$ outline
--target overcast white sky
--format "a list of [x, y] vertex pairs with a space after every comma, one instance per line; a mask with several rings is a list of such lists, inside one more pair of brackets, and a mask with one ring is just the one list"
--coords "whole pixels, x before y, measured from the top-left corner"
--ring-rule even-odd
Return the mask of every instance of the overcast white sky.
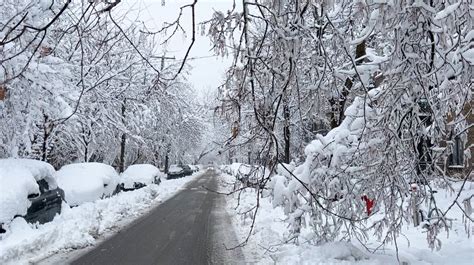
[[[161, 28], [165, 22], [170, 22], [175, 20], [179, 13], [180, 7], [188, 3], [192, 2], [192, 0], [165, 0], [165, 6], [162, 5], [162, 0], [126, 0], [123, 7], [131, 11], [129, 16], [133, 19], [137, 19], [144, 22], [150, 30], [155, 30]], [[193, 68], [188, 79], [193, 86], [199, 91], [205, 91], [209, 89], [214, 89], [222, 83], [223, 76], [226, 66], [230, 65], [230, 58], [213, 57], [191, 60], [189, 62]], [[174, 56], [178, 59], [182, 59], [186, 50], [190, 43], [191, 32], [189, 31], [191, 27], [191, 14], [188, 7], [183, 14], [183, 25], [187, 25], [189, 33], [186, 37], [182, 35], [175, 36], [167, 47], [167, 56]], [[233, 0], [198, 0], [196, 7], [196, 23], [209, 19], [215, 10], [226, 11], [232, 9]], [[200, 29], [197, 29], [197, 38], [191, 52], [190, 57], [200, 57], [213, 55], [211, 50], [211, 44], [207, 36], [200, 36]]]

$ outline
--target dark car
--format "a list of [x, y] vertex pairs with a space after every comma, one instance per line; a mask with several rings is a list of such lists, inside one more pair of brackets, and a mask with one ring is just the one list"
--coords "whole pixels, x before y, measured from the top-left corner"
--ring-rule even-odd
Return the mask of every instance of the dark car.
[[182, 166], [184, 173], [183, 171], [184, 176], [192, 175], [194, 172], [194, 170], [188, 165], [184, 165]]
[[167, 178], [168, 179], [173, 179], [180, 178], [191, 175], [194, 172], [190, 166], [186, 165], [171, 165], [168, 171]]
[[184, 170], [182, 166], [175, 165], [171, 165], [168, 170], [167, 175], [167, 179], [174, 179], [184, 177]]
[[58, 187], [54, 176], [55, 172], [54, 168], [48, 163], [40, 161], [28, 159], [0, 159], [0, 183], [1, 189], [0, 193], [4, 193], [0, 201], [2, 208], [2, 213], [0, 216], [0, 233], [5, 232], [6, 225], [12, 220], [17, 217], [22, 217], [28, 222], [42, 224], [53, 220], [56, 214], [60, 213], [63, 200], [64, 200], [64, 191]]
[[64, 192], [61, 188], [49, 189], [48, 183], [43, 179], [37, 182], [39, 186], [40, 190], [40, 194], [31, 194], [27, 197], [31, 202], [31, 204], [27, 211], [27, 215], [23, 216], [25, 220], [31, 223], [39, 222], [41, 224], [48, 222], [53, 220], [55, 215], [61, 212], [61, 206], [64, 199]]

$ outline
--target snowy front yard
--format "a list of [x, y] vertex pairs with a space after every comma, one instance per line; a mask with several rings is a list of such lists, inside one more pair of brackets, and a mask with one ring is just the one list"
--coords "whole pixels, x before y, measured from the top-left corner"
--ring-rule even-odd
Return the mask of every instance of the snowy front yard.
[[185, 184], [196, 178], [201, 173], [195, 173], [191, 177], [169, 180], [163, 180], [160, 185], [150, 185], [140, 189], [128, 192], [122, 192], [112, 197], [82, 204], [76, 207], [70, 208], [67, 204], [63, 203], [61, 214], [56, 216], [52, 222], [39, 225], [30, 224], [20, 217], [13, 220], [5, 234], [1, 234], [0, 247], [0, 264], [25, 264], [41, 260], [57, 253], [67, 252], [93, 245], [101, 238], [112, 233], [125, 226], [141, 215], [145, 214], [153, 207], [168, 199], [181, 190]]
[[[288, 223], [282, 207], [273, 207], [272, 202], [269, 196], [259, 199], [259, 206], [253, 230], [247, 243], [242, 247], [247, 263], [256, 264], [370, 264], [374, 265], [399, 264], [449, 264], [464, 265], [473, 264], [474, 258], [474, 241], [472, 237], [473, 227], [466, 224], [459, 209], [452, 209], [448, 216], [453, 219], [452, 229], [448, 235], [442, 230], [439, 237], [442, 242], [441, 250], [430, 250], [426, 238], [426, 234], [421, 227], [415, 227], [411, 224], [404, 224], [401, 235], [397, 238], [397, 245], [391, 243], [382, 246], [376, 236], [371, 234], [366, 244], [367, 250], [359, 241], [343, 242], [338, 241], [319, 245], [314, 245], [309, 243], [314, 235], [309, 226], [302, 229], [298, 238], [290, 236]], [[227, 197], [227, 210], [233, 218], [232, 222], [240, 242], [244, 242], [248, 235], [251, 226], [257, 195], [255, 189], [247, 189], [241, 193], [235, 193]], [[438, 190], [437, 200], [442, 208], [447, 208], [456, 196], [455, 192], [450, 193], [443, 190]], [[222, 174], [221, 185], [227, 192], [231, 191], [232, 185], [227, 185], [234, 182], [235, 178], [226, 174]], [[465, 190], [462, 197], [474, 194], [474, 182], [469, 182], [464, 186]], [[399, 251], [398, 262], [396, 252], [397, 246]], [[470, 237], [465, 231], [470, 231]], [[377, 218], [377, 214], [370, 218]], [[459, 189], [459, 185], [453, 186]]]

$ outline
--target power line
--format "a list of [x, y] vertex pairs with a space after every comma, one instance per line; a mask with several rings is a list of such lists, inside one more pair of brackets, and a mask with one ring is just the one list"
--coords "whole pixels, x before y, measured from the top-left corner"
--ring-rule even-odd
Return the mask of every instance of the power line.
[[[206, 56], [202, 56], [190, 57], [185, 60], [194, 60], [203, 59], [215, 57], [217, 57], [220, 55], [210, 55]], [[177, 61], [181, 61], [184, 59], [180, 59]]]
[[190, 60], [203, 59], [208, 58], [217, 57], [220, 55], [210, 55], [206, 56], [200, 56], [187, 58]]

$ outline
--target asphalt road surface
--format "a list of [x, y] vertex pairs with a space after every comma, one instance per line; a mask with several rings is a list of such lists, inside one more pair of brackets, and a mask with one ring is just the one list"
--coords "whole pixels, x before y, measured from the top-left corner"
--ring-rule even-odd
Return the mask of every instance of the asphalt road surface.
[[131, 264], [135, 265], [150, 264], [243, 264], [244, 260], [240, 249], [227, 250], [225, 246], [234, 247], [237, 243], [229, 218], [224, 209], [224, 200], [223, 196], [209, 190], [216, 190], [218, 176], [215, 171], [209, 170], [192, 182], [183, 190], [154, 209], [146, 216], [140, 219], [77, 259], [72, 264], [85, 264], [89, 265], [98, 264]]

